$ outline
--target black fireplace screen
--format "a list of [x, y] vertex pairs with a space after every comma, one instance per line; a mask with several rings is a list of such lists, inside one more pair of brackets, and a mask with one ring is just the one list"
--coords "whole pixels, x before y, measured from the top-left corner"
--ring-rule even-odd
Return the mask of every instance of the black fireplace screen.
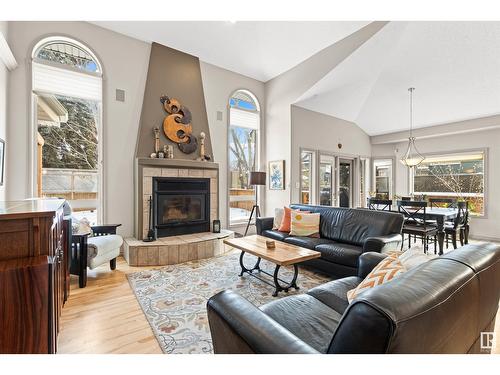
[[161, 210], [159, 217], [160, 221], [159, 224], [166, 224], [176, 222], [194, 221], [205, 220], [205, 197], [202, 195], [163, 195], [159, 197]]
[[210, 230], [210, 179], [206, 178], [186, 178], [164, 177], [153, 177], [153, 226], [156, 231], [158, 237], [172, 236], [193, 233], [206, 232]]

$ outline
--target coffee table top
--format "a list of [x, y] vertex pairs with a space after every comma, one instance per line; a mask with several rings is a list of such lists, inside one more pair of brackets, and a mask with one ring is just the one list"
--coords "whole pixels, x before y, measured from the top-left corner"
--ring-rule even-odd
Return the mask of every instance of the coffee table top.
[[274, 241], [276, 246], [275, 249], [267, 249], [266, 242], [272, 239], [258, 235], [251, 235], [246, 237], [226, 239], [223, 242], [228, 245], [276, 264], [282, 266], [292, 265], [301, 262], [322, 257], [320, 252], [275, 240]]

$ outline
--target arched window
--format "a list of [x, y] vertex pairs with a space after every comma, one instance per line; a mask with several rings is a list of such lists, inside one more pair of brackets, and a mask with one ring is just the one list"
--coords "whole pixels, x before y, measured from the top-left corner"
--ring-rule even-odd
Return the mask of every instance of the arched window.
[[59, 38], [52, 40], [45, 41], [42, 45], [35, 49], [35, 58], [67, 66], [81, 70], [85, 72], [97, 73], [101, 73], [100, 65], [94, 55], [80, 43], [64, 38]]
[[63, 197], [69, 201], [77, 219], [85, 217], [92, 224], [98, 223], [102, 219], [101, 200], [101, 149], [100, 141], [102, 132], [101, 119], [102, 97], [102, 66], [93, 52], [85, 45], [75, 40], [63, 36], [45, 38], [36, 45], [32, 52], [32, 80], [33, 100], [36, 106], [34, 121], [37, 149], [34, 159], [36, 174], [35, 192], [41, 197]]
[[230, 209], [229, 216], [231, 225], [243, 223], [249, 219], [250, 213], [255, 201], [255, 192], [254, 187], [249, 185], [249, 173], [258, 169], [259, 164], [260, 106], [256, 97], [249, 90], [238, 90], [232, 94], [229, 100], [229, 125], [228, 144], [229, 194]]

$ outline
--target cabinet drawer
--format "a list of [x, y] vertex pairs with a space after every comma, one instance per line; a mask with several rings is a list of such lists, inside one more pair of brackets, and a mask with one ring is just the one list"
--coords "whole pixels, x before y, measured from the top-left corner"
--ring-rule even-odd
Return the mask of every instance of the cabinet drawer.
[[31, 236], [32, 231], [31, 220], [27, 219], [17, 220], [0, 220], [0, 261], [13, 259], [21, 257], [26, 257], [30, 256], [32, 247]]

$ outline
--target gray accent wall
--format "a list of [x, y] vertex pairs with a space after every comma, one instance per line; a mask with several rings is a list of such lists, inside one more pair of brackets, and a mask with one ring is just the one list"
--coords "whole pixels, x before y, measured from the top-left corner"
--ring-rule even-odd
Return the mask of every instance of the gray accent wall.
[[209, 128], [199, 59], [196, 57], [162, 45], [157, 43], [152, 43], [140, 122], [138, 132], [136, 152], [136, 157], [149, 157], [154, 150], [153, 127], [160, 127], [160, 149], [166, 143], [174, 146], [174, 159], [195, 160], [199, 155], [199, 150], [189, 154], [182, 153], [176, 144], [168, 139], [163, 132], [163, 120], [167, 114], [164, 109], [160, 99], [163, 94], [178, 100], [189, 109], [192, 115], [193, 134], [199, 139], [200, 132], [206, 133], [205, 144], [206, 154], [213, 155]]

